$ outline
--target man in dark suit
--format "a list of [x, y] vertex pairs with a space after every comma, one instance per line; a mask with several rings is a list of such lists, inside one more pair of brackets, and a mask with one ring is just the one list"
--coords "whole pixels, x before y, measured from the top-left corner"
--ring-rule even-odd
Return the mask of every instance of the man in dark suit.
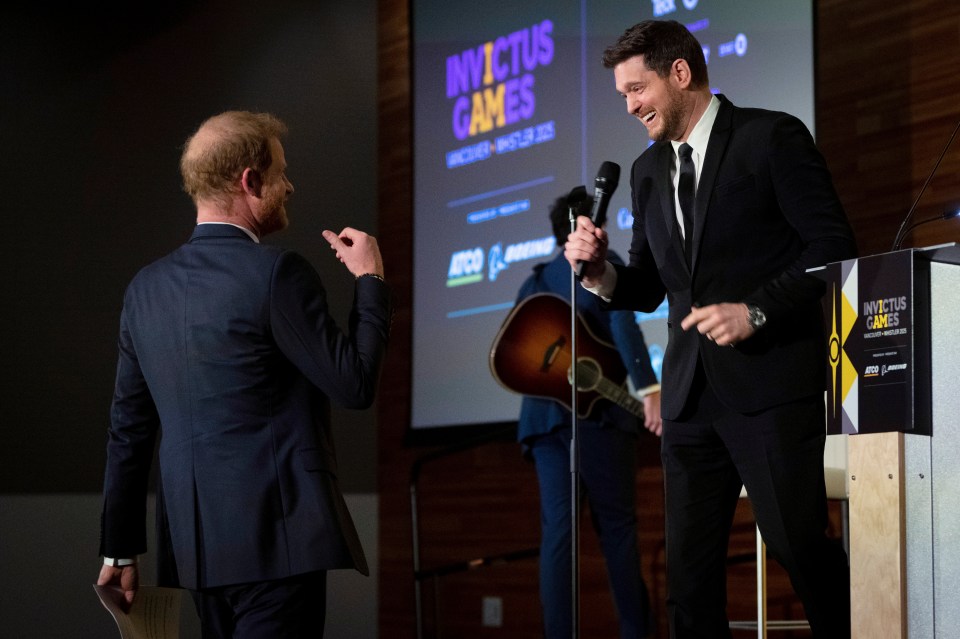
[[323, 635], [327, 569], [354, 568], [368, 575], [363, 550], [339, 487], [329, 420], [330, 401], [349, 408], [366, 408], [372, 402], [387, 341], [391, 311], [376, 239], [353, 228], [322, 234], [357, 281], [348, 330], [343, 333], [330, 315], [325, 290], [315, 269], [295, 252], [261, 244], [260, 238], [287, 225], [285, 202], [293, 191], [280, 141], [287, 127], [272, 115], [233, 111], [209, 118], [187, 142], [180, 162], [185, 190], [196, 203], [197, 226], [188, 243], [138, 272], [126, 291], [120, 325], [118, 369], [108, 437], [100, 550], [105, 559], [97, 583], [119, 585], [130, 603], [138, 587], [137, 555], [146, 551], [145, 504], [155, 441], [160, 436], [157, 498], [159, 583], [192, 590], [205, 637], [319, 637]]
[[666, 496], [668, 608], [672, 637], [727, 637], [725, 559], [731, 524], [742, 483], [748, 493], [762, 535], [772, 555], [786, 568], [816, 637], [849, 637], [849, 574], [843, 548], [826, 537], [827, 513], [823, 472], [825, 348], [820, 300], [825, 286], [806, 269], [856, 256], [855, 242], [824, 161], [803, 123], [786, 113], [736, 107], [724, 97], [711, 94], [701, 46], [685, 27], [673, 21], [647, 21], [631, 27], [604, 54], [604, 65], [613, 70], [617, 91], [624, 97], [628, 112], [643, 124], [654, 143], [633, 163], [631, 180], [634, 221], [629, 266], [617, 267], [606, 262], [606, 234], [582, 217], [564, 250], [569, 262], [585, 261], [582, 284], [608, 301], [611, 308], [654, 309], [667, 295], [669, 340], [662, 371], [662, 451]]
[[[660, 386], [643, 336], [632, 311], [603, 311], [599, 299], [577, 286], [576, 301], [578, 315], [595, 339], [614, 346], [642, 403], [642, 418], [607, 400], [598, 400], [588, 417], [578, 419], [579, 484], [590, 505], [591, 518], [606, 563], [611, 592], [617, 610], [621, 639], [636, 639], [653, 635], [648, 591], [642, 577], [637, 534], [636, 478], [638, 433], [641, 425], [654, 434], [660, 435]], [[559, 639], [572, 636], [572, 558], [571, 411], [554, 399], [524, 396], [517, 429], [524, 456], [534, 460], [540, 493], [541, 529], [539, 586], [546, 638]], [[517, 305], [534, 294], [551, 293], [570, 300], [572, 270], [560, 251], [552, 261], [537, 264], [518, 292]], [[562, 246], [571, 227], [568, 197], [560, 197], [551, 206], [550, 221], [558, 246]], [[588, 216], [591, 200], [587, 198], [578, 213]], [[620, 258], [611, 252], [607, 255], [622, 264]]]

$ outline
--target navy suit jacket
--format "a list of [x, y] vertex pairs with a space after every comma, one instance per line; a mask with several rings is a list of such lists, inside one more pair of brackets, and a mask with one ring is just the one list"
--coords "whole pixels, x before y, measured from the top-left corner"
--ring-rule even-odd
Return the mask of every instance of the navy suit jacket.
[[145, 552], [145, 501], [155, 440], [159, 435], [158, 540], [160, 583], [194, 589], [274, 579], [312, 571], [351, 567], [368, 574], [363, 551], [340, 489], [329, 417], [331, 401], [348, 408], [366, 408], [373, 400], [387, 340], [390, 318], [388, 287], [374, 277], [358, 279], [348, 329], [341, 332], [329, 313], [325, 291], [316, 270], [301, 256], [286, 249], [255, 243], [240, 229], [227, 225], [198, 225], [188, 243], [138, 272], [126, 291], [120, 325], [118, 369], [109, 430], [100, 553], [118, 558]]
[[[856, 256], [856, 244], [823, 158], [802, 121], [786, 113], [736, 107], [721, 95], [721, 104], [708, 143], [697, 188], [694, 224], [692, 267], [687, 266], [674, 208], [674, 192], [670, 175], [674, 152], [669, 141], [652, 144], [632, 165], [631, 180], [634, 220], [629, 266], [617, 268], [618, 280], [610, 307], [653, 311], [667, 295], [669, 306], [669, 339], [663, 363], [661, 409], [664, 419], [677, 419], [689, 395], [698, 358], [718, 399], [735, 411], [747, 413], [824, 392], [826, 375], [826, 348], [820, 299], [825, 291], [823, 282], [805, 270]], [[679, 324], [693, 307], [725, 302], [744, 302], [758, 305], [767, 314], [767, 325], [734, 348], [717, 346], [693, 329], [684, 332]]]

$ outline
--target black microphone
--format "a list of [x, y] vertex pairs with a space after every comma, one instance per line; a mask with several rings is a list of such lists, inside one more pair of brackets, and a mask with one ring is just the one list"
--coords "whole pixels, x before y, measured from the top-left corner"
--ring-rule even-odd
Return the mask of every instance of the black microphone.
[[[910, 222], [921, 197], [937, 170], [942, 160], [960, 128], [960, 123], [959, 121], [940, 155], [936, 163], [910, 208], [897, 233], [891, 251], [898, 251], [908, 231], [915, 227], [911, 226], [908, 228]], [[929, 221], [933, 221], [941, 218], [934, 218]]]
[[950, 220], [957, 217], [960, 217], [960, 209], [954, 210], [947, 210], [938, 215], [915, 222], [909, 225], [903, 232], [901, 236], [901, 242], [914, 229], [925, 224], [938, 221]]
[[595, 179], [593, 206], [590, 215], [592, 221], [598, 228], [605, 224], [607, 208], [610, 200], [618, 185], [620, 172], [620, 166], [614, 162], [604, 161], [601, 166]]
[[[590, 217], [596, 227], [602, 227], [606, 220], [606, 212], [611, 198], [618, 185], [620, 172], [620, 166], [614, 162], [604, 161], [600, 168], [595, 179], [593, 202]], [[580, 261], [577, 265], [576, 272], [577, 279], [581, 280], [584, 263]]]

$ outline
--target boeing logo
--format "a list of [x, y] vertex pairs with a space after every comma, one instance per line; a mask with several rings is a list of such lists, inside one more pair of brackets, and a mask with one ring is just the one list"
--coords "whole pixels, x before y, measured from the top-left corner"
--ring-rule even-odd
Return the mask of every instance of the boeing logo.
[[488, 254], [488, 276], [490, 281], [495, 281], [499, 273], [509, 267], [503, 259], [502, 243], [498, 243], [492, 246]]
[[907, 369], [907, 363], [899, 363], [901, 364], [881, 365], [881, 376], [891, 373], [895, 371], [903, 371]]
[[556, 246], [556, 241], [554, 237], [550, 236], [544, 238], [536, 239], [509, 245], [504, 249], [501, 242], [493, 245], [488, 253], [488, 279], [495, 282], [500, 272], [508, 268], [510, 264], [517, 262], [545, 257], [552, 254]]

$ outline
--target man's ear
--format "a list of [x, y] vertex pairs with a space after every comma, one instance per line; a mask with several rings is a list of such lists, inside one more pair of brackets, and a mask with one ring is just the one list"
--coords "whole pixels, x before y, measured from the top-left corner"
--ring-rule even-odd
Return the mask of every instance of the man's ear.
[[261, 197], [261, 190], [263, 185], [261, 176], [259, 172], [250, 168], [244, 170], [241, 179], [241, 185], [245, 193], [257, 197]]
[[672, 78], [677, 84], [679, 88], [684, 89], [690, 86], [692, 76], [689, 64], [685, 59], [679, 58], [673, 62], [670, 73]]

